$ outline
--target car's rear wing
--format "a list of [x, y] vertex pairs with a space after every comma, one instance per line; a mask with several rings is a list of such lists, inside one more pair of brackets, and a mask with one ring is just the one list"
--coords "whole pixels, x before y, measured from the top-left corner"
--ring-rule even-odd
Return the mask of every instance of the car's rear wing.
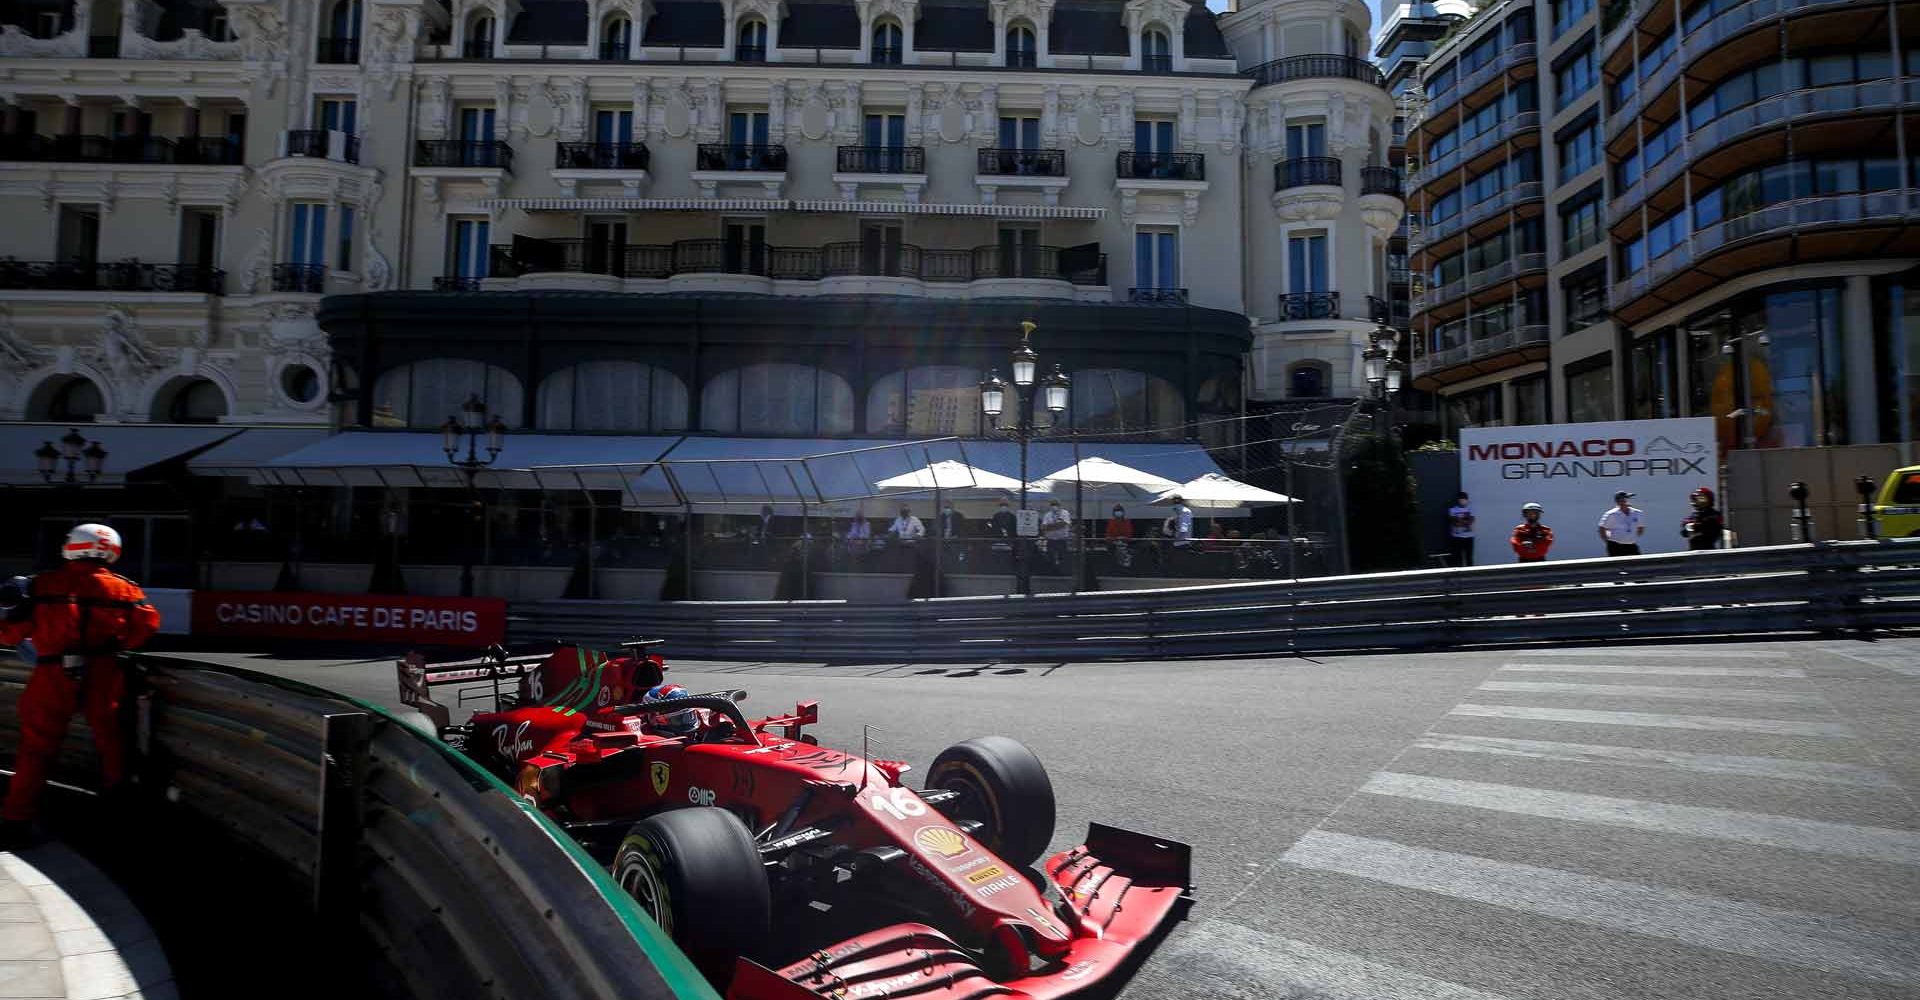
[[439, 685], [491, 681], [495, 711], [501, 707], [502, 695], [500, 684], [503, 679], [514, 681], [535, 669], [548, 658], [545, 654], [512, 656], [500, 645], [492, 645], [479, 658], [429, 664], [419, 651], [410, 652], [396, 663], [401, 703], [416, 709], [433, 722], [437, 733], [444, 733], [451, 721], [450, 709], [432, 698], [432, 688]]

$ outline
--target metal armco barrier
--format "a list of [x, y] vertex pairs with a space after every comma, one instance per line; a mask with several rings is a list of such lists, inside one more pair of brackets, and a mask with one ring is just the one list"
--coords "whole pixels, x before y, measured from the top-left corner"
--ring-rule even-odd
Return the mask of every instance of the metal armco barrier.
[[670, 657], [858, 662], [946, 662], [1129, 659], [1269, 654], [1350, 649], [1424, 649], [1478, 644], [1539, 643], [1751, 633], [1827, 632], [1920, 625], [1920, 538], [1814, 544], [1150, 590], [1022, 597], [951, 598], [878, 605], [831, 602], [711, 602], [655, 603], [564, 600], [518, 603], [510, 608], [509, 637], [523, 648], [558, 639], [610, 644], [644, 635], [666, 638]]
[[[309, 886], [324, 927], [358, 924], [378, 952], [377, 965], [404, 980], [404, 994], [417, 997], [528, 998], [718, 998], [682, 954], [574, 841], [482, 768], [379, 708], [297, 682], [168, 656], [140, 656], [150, 696], [138, 727], [140, 786], [223, 828], [233, 840], [277, 862]], [[26, 680], [26, 669], [12, 659], [0, 664], [0, 755], [10, 759], [18, 743], [17, 700]], [[60, 761], [62, 776], [84, 780], [92, 765], [89, 735], [77, 719]]]

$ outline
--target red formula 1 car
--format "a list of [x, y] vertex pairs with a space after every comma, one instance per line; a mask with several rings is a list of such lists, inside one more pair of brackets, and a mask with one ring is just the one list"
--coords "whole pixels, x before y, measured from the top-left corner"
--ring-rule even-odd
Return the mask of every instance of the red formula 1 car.
[[[937, 755], [919, 791], [900, 781], [910, 765], [823, 748], [803, 729], [818, 719], [817, 702], [803, 702], [790, 714], [749, 720], [739, 711], [740, 690], [643, 701], [664, 676], [665, 662], [636, 642], [617, 654], [564, 645], [547, 656], [514, 658], [495, 648], [484, 660], [428, 667], [416, 655], [400, 663], [401, 700], [425, 713], [446, 739], [501, 776], [609, 865], [614, 877], [732, 1000], [911, 997], [915, 1000], [1064, 997], [1107, 980], [1182, 907], [1190, 887], [1188, 846], [1098, 824], [1091, 825], [1084, 843], [1031, 869], [1053, 836], [1055, 809], [1051, 783], [1037, 758], [1017, 741], [996, 735], [958, 743]], [[431, 695], [433, 685], [492, 681], [494, 707], [457, 726]]]

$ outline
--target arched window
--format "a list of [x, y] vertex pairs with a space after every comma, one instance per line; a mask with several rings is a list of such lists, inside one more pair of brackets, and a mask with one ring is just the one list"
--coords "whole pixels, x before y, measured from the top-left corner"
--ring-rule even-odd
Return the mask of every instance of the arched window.
[[464, 48], [464, 56], [469, 59], [488, 59], [493, 57], [494, 49], [495, 19], [489, 14], [481, 13], [474, 16], [470, 22]]
[[980, 434], [982, 414], [978, 388], [982, 373], [977, 369], [958, 366], [921, 366], [879, 377], [870, 388], [867, 404], [867, 433], [976, 436]]
[[1288, 380], [1288, 395], [1292, 398], [1320, 398], [1328, 395], [1328, 365], [1323, 362], [1299, 362], [1290, 368]]
[[1037, 65], [1037, 46], [1035, 30], [1026, 22], [1014, 22], [1006, 31], [1006, 66], [1013, 67], [1031, 68]]
[[897, 65], [903, 63], [904, 51], [903, 31], [899, 24], [891, 20], [884, 20], [875, 24], [873, 28], [870, 61], [875, 64]]
[[648, 432], [685, 430], [687, 423], [688, 392], [684, 383], [670, 371], [629, 360], [590, 361], [555, 371], [540, 382], [537, 398], [540, 428], [548, 430]]
[[1141, 69], [1147, 72], [1172, 72], [1172, 60], [1170, 36], [1163, 27], [1155, 25], [1147, 28], [1143, 33], [1141, 50], [1142, 54]]
[[225, 395], [215, 383], [206, 378], [180, 378], [170, 382], [156, 394], [151, 416], [154, 421], [168, 423], [215, 423], [229, 412]]
[[319, 42], [320, 50], [317, 61], [324, 63], [357, 63], [362, 17], [362, 0], [336, 0], [327, 17], [326, 28]]
[[1185, 406], [1182, 394], [1172, 383], [1160, 377], [1123, 369], [1091, 369], [1072, 373], [1071, 401], [1074, 426], [1081, 431], [1115, 431], [1145, 437], [1162, 437], [1178, 439], [1185, 437]]
[[375, 381], [374, 400], [377, 425], [437, 429], [449, 416], [458, 417], [461, 405], [472, 395], [477, 395], [486, 403], [489, 414], [497, 414], [508, 427], [520, 427], [525, 393], [519, 379], [505, 369], [474, 360], [443, 358], [416, 362], [387, 370]]
[[624, 15], [614, 15], [607, 20], [602, 28], [600, 58], [604, 60], [625, 60], [630, 58], [632, 35], [632, 21]]
[[757, 18], [750, 18], [741, 22], [738, 29], [735, 55], [736, 61], [747, 62], [766, 62], [768, 30], [766, 22]]
[[105, 412], [104, 394], [94, 382], [84, 376], [64, 375], [50, 378], [37, 387], [30, 397], [27, 409], [27, 420], [61, 422], [90, 422]]
[[843, 435], [853, 432], [853, 394], [847, 382], [836, 374], [802, 365], [773, 363], [752, 365], [719, 374], [708, 381], [701, 394], [702, 430], [726, 433], [781, 435]]

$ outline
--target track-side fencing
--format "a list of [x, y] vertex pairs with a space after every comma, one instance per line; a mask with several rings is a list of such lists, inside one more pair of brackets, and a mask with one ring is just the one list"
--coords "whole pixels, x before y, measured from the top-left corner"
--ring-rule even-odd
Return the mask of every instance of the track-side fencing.
[[860, 662], [944, 662], [1130, 659], [1277, 654], [1332, 650], [1429, 649], [1474, 645], [1666, 638], [1724, 634], [1841, 632], [1920, 625], [1920, 538], [1810, 544], [1120, 592], [948, 599], [857, 605], [835, 602], [684, 602], [548, 601], [517, 603], [510, 608], [509, 638], [523, 647], [560, 639], [609, 645], [641, 635], [665, 638], [671, 656], [701, 658]]
[[[321, 928], [358, 925], [377, 954], [361, 957], [403, 981], [394, 992], [413, 997], [524, 998], [717, 998], [679, 951], [575, 842], [489, 773], [381, 708], [297, 682], [173, 656], [142, 656], [146, 696], [137, 700], [137, 766], [143, 792], [158, 793], [285, 870], [297, 885], [310, 887]], [[16, 660], [0, 663], [0, 755], [10, 760], [19, 740], [16, 704], [28, 673]], [[91, 737], [77, 719], [60, 759], [61, 771], [77, 778], [92, 773]], [[353, 961], [355, 956], [332, 954], [328, 961]]]

